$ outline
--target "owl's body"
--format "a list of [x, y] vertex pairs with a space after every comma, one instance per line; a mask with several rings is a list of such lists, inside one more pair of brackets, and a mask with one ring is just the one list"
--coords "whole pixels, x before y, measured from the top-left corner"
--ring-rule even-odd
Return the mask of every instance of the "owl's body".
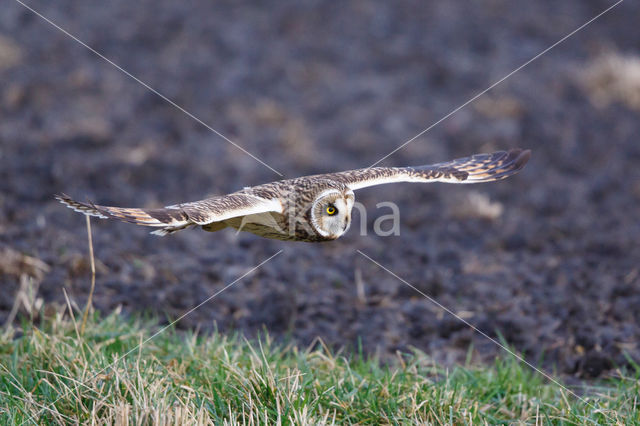
[[353, 191], [365, 187], [394, 182], [427, 182], [470, 183], [494, 181], [506, 178], [522, 169], [530, 157], [530, 151], [515, 149], [508, 152], [498, 152], [491, 154], [480, 154], [444, 163], [414, 167], [379, 167], [301, 177], [268, 183], [243, 189], [234, 193], [195, 202], [180, 204], [159, 209], [144, 209], [109, 207], [77, 202], [65, 195], [55, 197], [60, 201], [76, 211], [101, 218], [113, 218], [132, 223], [159, 228], [153, 234], [164, 235], [193, 226], [200, 226], [205, 230], [213, 232], [229, 227], [268, 238], [291, 241], [316, 242], [334, 240], [347, 232], [351, 222], [351, 212], [355, 199]]
[[[229, 227], [242, 231], [250, 232], [263, 237], [288, 241], [298, 241], [315, 242], [332, 240], [337, 238], [342, 234], [338, 232], [325, 234], [320, 232], [310, 225], [314, 222], [313, 206], [319, 195], [324, 194], [324, 198], [328, 198], [327, 202], [334, 204], [344, 199], [354, 200], [353, 192], [342, 182], [327, 178], [328, 175], [316, 175], [278, 181], [247, 188], [222, 197], [233, 200], [237, 197], [241, 200], [256, 198], [266, 200], [277, 200], [276, 211], [268, 211], [239, 216], [203, 225], [203, 229], [209, 231], [216, 231]], [[338, 211], [348, 215], [340, 231], [345, 232], [349, 226], [351, 204]], [[205, 201], [194, 203], [191, 208], [202, 209], [205, 216], [212, 206]], [[217, 207], [219, 201], [213, 198]]]

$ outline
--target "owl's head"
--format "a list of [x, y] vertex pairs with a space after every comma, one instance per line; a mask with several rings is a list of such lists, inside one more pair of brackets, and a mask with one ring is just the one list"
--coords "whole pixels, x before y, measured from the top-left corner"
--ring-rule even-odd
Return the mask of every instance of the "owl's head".
[[351, 221], [351, 211], [353, 207], [355, 198], [352, 189], [346, 188], [330, 188], [320, 192], [313, 202], [310, 211], [310, 220], [312, 228], [322, 237], [328, 239], [336, 239], [345, 233], [349, 228]]

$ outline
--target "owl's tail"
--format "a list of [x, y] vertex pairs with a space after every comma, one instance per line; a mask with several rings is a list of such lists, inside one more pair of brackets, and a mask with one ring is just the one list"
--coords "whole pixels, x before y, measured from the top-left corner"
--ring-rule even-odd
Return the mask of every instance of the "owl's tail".
[[94, 216], [103, 219], [111, 218], [126, 222], [144, 226], [157, 227], [162, 228], [152, 232], [152, 234], [163, 236], [191, 226], [195, 225], [181, 209], [177, 208], [146, 209], [113, 207], [96, 205], [90, 202], [86, 203], [76, 201], [64, 194], [54, 196], [56, 199], [71, 209], [89, 216]]

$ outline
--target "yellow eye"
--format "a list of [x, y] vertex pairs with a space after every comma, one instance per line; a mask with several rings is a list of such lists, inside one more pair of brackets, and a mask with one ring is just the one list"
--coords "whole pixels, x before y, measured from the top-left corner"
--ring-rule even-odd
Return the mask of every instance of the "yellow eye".
[[337, 210], [333, 205], [328, 205], [326, 209], [326, 212], [328, 215], [332, 215], [336, 214]]

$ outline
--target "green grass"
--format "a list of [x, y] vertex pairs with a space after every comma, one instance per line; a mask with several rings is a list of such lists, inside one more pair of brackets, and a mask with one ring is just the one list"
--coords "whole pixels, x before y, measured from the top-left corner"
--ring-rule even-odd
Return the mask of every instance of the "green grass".
[[[78, 336], [79, 324], [60, 313], [36, 327], [24, 322], [22, 336], [17, 338], [15, 330], [5, 330], [0, 338], [0, 424], [38, 423], [220, 424], [226, 423], [275, 424], [343, 423], [384, 424], [431, 423], [438, 424], [552, 423], [563, 424], [640, 424], [640, 371], [627, 373], [626, 377], [601, 382], [586, 391], [587, 405], [511, 358], [504, 358], [487, 367], [462, 367], [446, 370], [433, 365], [425, 354], [418, 352], [399, 356], [395, 363], [385, 365], [357, 354], [334, 354], [320, 344], [311, 349], [276, 345], [267, 337], [253, 342], [216, 333], [208, 335], [186, 334], [168, 330], [136, 349], [138, 345], [159, 329], [152, 320], [126, 320], [116, 312], [105, 318], [90, 318], [84, 336]], [[124, 360], [120, 356], [134, 349]]]

